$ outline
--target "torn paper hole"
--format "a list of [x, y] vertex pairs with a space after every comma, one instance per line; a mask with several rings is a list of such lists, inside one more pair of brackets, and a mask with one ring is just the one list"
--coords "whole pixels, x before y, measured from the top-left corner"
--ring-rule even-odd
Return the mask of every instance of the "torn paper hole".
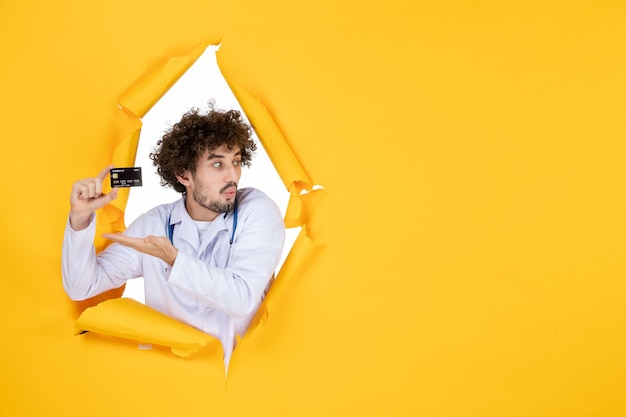
[[[280, 190], [287, 190], [287, 208], [279, 197], [273, 197], [283, 211], [287, 232], [292, 232], [294, 247], [290, 249], [291, 242], [287, 242], [276, 282], [262, 304], [242, 340], [246, 339], [261, 318], [266, 317], [273, 298], [279, 297], [281, 288], [295, 277], [299, 267], [304, 267], [314, 252], [319, 243], [310, 222], [318, 203], [310, 204], [320, 199], [310, 197], [324, 195], [324, 190], [314, 186], [268, 110], [263, 103], [236, 85], [229, 84], [235, 97], [229, 106], [215, 101], [215, 107], [241, 109], [243, 114], [250, 122], [258, 136], [258, 145], [264, 147], [270, 157], [268, 161], [282, 182], [282, 186], [276, 186]], [[173, 58], [159, 71], [151, 73], [119, 100], [129, 132], [115, 145], [113, 161], [117, 166], [130, 165], [135, 158], [147, 157], [152, 149], [150, 144], [138, 146], [140, 132], [145, 136], [148, 129], [142, 129], [142, 118], [149, 119], [148, 112], [159, 108], [164, 101], [159, 99], [183, 86], [189, 72], [193, 74], [197, 64], [204, 63], [203, 57], [208, 52], [215, 66], [215, 47], [201, 46], [187, 56]], [[124, 214], [128, 214], [128, 221], [133, 218], [132, 203], [128, 206], [128, 193], [103, 209], [102, 226], [108, 230], [124, 225]], [[161, 122], [174, 122], [191, 107], [197, 107], [202, 111], [212, 97], [207, 97], [203, 91], [198, 101], [184, 105], [172, 119], [160, 117]], [[260, 177], [243, 174], [241, 186], [265, 187], [253, 182]], [[154, 144], [166, 129], [166, 124], [152, 133]], [[228, 348], [224, 352], [224, 364], [227, 372], [232, 350]], [[173, 197], [158, 197], [158, 204], [179, 198], [177, 194]], [[186, 95], [199, 90], [199, 86], [194, 83], [185, 91]], [[116, 327], [116, 323], [108, 322], [101, 334]], [[134, 194], [140, 193], [147, 188], [134, 188]], [[152, 196], [140, 196], [139, 200], [145, 201]], [[159, 186], [154, 192], [168, 192]], [[258, 166], [260, 157], [252, 161]], [[136, 216], [145, 209], [135, 211]], [[301, 194], [302, 189], [311, 192]], [[125, 323], [117, 323], [123, 328]]]
[[[125, 220], [126, 226], [140, 215], [156, 205], [180, 199], [180, 194], [169, 188], [162, 187], [159, 183], [160, 179], [155, 170], [149, 157], [158, 140], [167, 128], [180, 119], [183, 114], [193, 107], [203, 110], [208, 109], [208, 99], [214, 99], [216, 109], [235, 109], [240, 111], [244, 117], [247, 117], [221, 73], [215, 55], [220, 46], [210, 45], [196, 61], [146, 114], [142, 119], [142, 126], [134, 166], [144, 167], [143, 186], [131, 189], [125, 211]], [[284, 218], [289, 200], [289, 193], [258, 137], [254, 133], [253, 138], [257, 144], [257, 151], [252, 161], [251, 167], [243, 169], [239, 187], [254, 187], [263, 191], [278, 204]], [[128, 280], [123, 296], [145, 303], [143, 279]], [[282, 256], [277, 269], [278, 274], [301, 228], [291, 228], [286, 230], [286, 241]]]

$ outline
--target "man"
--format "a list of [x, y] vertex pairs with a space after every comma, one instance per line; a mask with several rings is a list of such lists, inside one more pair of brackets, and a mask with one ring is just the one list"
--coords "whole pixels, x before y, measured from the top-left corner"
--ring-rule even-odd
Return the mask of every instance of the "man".
[[97, 177], [80, 180], [73, 184], [70, 200], [71, 206], [63, 243], [63, 286], [72, 300], [82, 300], [122, 285], [130, 278], [144, 277], [146, 304], [167, 315], [182, 321], [218, 338], [224, 347], [226, 366], [235, 344], [235, 335], [243, 335], [260, 304], [280, 259], [285, 238], [284, 222], [276, 204], [263, 193], [255, 188], [237, 189], [242, 166], [249, 166], [256, 145], [251, 139], [251, 129], [234, 110], [222, 112], [211, 108], [207, 114], [201, 114], [195, 109], [188, 112], [158, 140], [156, 152], [150, 155], [164, 186], [171, 186], [183, 196], [176, 202], [157, 206], [136, 219], [122, 234], [105, 234], [113, 243], [96, 256], [93, 243], [95, 232], [95, 211], [117, 198], [117, 188], [106, 194], [102, 192], [102, 185], [111, 167], [104, 168]]

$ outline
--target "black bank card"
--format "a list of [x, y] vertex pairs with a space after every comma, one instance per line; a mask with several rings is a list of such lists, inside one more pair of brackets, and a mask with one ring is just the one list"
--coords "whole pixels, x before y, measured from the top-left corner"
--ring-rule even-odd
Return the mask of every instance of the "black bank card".
[[110, 170], [111, 187], [114, 188], [127, 187], [142, 186], [142, 178], [141, 167], [127, 167], [125, 168], [114, 168]]

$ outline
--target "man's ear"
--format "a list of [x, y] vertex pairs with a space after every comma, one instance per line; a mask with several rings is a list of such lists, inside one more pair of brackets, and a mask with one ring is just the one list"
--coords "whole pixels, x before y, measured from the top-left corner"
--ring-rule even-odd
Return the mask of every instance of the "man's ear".
[[188, 170], [184, 170], [182, 174], [178, 175], [176, 175], [176, 177], [179, 183], [186, 187], [190, 185], [190, 178], [189, 180], [190, 175]]

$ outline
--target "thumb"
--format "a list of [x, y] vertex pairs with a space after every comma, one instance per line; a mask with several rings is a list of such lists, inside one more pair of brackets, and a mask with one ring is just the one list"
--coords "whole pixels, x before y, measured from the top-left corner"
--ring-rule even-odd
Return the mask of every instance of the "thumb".
[[118, 190], [117, 188], [113, 188], [109, 193], [104, 195], [103, 198], [102, 203], [103, 201], [103, 205], [105, 205], [116, 199], [118, 195]]
[[144, 242], [148, 244], [153, 244], [159, 247], [163, 248], [169, 244], [170, 244], [169, 240], [166, 238], [161, 236], [157, 236], [149, 235], [144, 238]]
[[95, 211], [105, 206], [115, 199], [117, 198], [118, 191], [114, 188], [112, 191], [107, 194], [103, 194], [98, 197], [98, 198], [91, 200], [90, 204], [90, 208]]

